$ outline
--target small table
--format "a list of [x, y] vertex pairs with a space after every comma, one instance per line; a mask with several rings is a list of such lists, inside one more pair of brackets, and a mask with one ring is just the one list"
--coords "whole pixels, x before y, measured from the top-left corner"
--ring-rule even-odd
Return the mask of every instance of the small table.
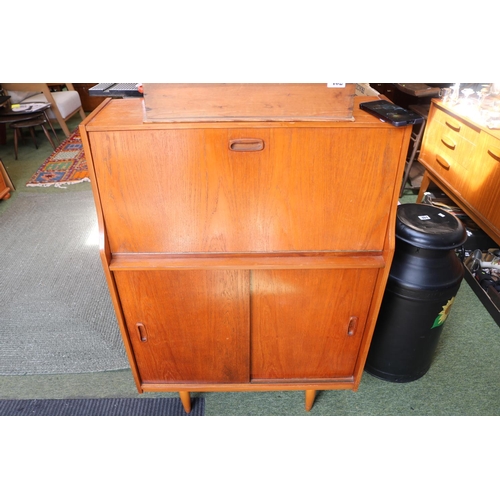
[[[0, 107], [0, 125], [10, 124], [21, 121], [34, 119], [38, 116], [43, 115], [48, 123], [57, 142], [59, 142], [58, 137], [48, 117], [47, 112], [50, 107], [50, 103], [40, 102], [29, 103], [32, 107], [22, 111], [12, 111], [11, 107], [4, 106], [9, 103], [6, 101], [3, 107]], [[5, 138], [3, 143], [5, 145]]]
[[14, 129], [14, 138], [15, 158], [17, 161], [18, 155], [18, 130], [25, 128], [29, 128], [32, 138], [36, 148], [38, 149], [38, 147], [35, 136], [34, 129], [37, 126], [41, 126], [45, 135], [49, 141], [55, 151], [56, 147], [45, 126], [48, 120], [44, 114], [41, 113], [29, 119], [25, 119], [21, 120], [11, 123], [10, 127]]

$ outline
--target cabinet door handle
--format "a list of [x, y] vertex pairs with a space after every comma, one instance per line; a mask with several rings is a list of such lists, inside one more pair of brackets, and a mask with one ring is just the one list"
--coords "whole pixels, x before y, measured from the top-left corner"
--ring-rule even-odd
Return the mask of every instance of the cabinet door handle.
[[234, 139], [229, 141], [229, 150], [237, 152], [249, 152], [260, 151], [264, 149], [264, 142], [262, 139], [246, 138], [241, 138], [239, 139]]
[[136, 329], [139, 336], [140, 341], [143, 342], [147, 342], [148, 338], [147, 337], [147, 332], [146, 328], [143, 323], [136, 323]]
[[493, 157], [496, 161], [500, 162], [500, 150], [497, 150], [493, 151], [492, 149], [488, 149], [488, 154]]
[[436, 155], [436, 160], [443, 168], [448, 169], [449, 169], [451, 165], [442, 157], [440, 155]]
[[460, 123], [454, 121], [448, 120], [445, 121], [445, 122], [447, 126], [451, 128], [453, 130], [459, 132], [461, 128], [461, 127]]
[[441, 142], [447, 147], [452, 150], [454, 150], [456, 146], [456, 144], [453, 140], [448, 137], [444, 136], [446, 137], [441, 138]]
[[354, 316], [352, 316], [349, 321], [348, 329], [347, 334], [349, 336], [353, 336], [356, 330], [358, 321], [358, 317]]

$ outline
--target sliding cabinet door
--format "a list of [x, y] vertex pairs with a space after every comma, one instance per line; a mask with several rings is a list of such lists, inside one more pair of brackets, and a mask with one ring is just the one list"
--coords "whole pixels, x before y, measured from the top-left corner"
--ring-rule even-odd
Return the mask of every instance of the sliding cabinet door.
[[251, 320], [252, 326], [251, 377], [254, 382], [260, 379], [327, 379], [352, 377], [365, 325], [378, 270], [374, 269], [329, 269], [325, 270], [260, 270], [252, 272], [251, 284], [252, 288]]
[[169, 271], [115, 271], [114, 274], [142, 383], [166, 383], [170, 382], [189, 383], [212, 383], [249, 382], [249, 284], [248, 271], [215, 270]]

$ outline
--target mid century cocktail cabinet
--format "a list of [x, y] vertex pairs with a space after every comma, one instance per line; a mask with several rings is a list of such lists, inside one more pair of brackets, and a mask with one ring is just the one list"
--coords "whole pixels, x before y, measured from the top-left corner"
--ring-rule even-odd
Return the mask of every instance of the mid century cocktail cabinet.
[[138, 391], [178, 391], [187, 412], [190, 408], [190, 392], [305, 390], [307, 410], [312, 407], [317, 389], [358, 389], [393, 255], [396, 209], [411, 127], [395, 128], [359, 110], [359, 98], [354, 98], [352, 120], [309, 119], [231, 120], [184, 119], [148, 124], [144, 99], [107, 100], [80, 125], [96, 203], [101, 239], [100, 251], [115, 310]]

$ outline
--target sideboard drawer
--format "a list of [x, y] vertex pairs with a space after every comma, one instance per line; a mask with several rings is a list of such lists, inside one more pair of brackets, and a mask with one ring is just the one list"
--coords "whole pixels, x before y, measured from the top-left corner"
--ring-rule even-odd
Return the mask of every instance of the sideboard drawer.
[[421, 150], [420, 158], [426, 162], [430, 169], [451, 185], [458, 194], [462, 192], [469, 174], [470, 159], [474, 152], [475, 145], [478, 140], [479, 133], [460, 120], [437, 108], [432, 108], [431, 113]]
[[500, 234], [500, 140], [484, 131], [481, 131], [480, 138], [476, 147], [471, 175], [467, 192], [467, 198], [469, 202], [481, 216], [485, 218]]

